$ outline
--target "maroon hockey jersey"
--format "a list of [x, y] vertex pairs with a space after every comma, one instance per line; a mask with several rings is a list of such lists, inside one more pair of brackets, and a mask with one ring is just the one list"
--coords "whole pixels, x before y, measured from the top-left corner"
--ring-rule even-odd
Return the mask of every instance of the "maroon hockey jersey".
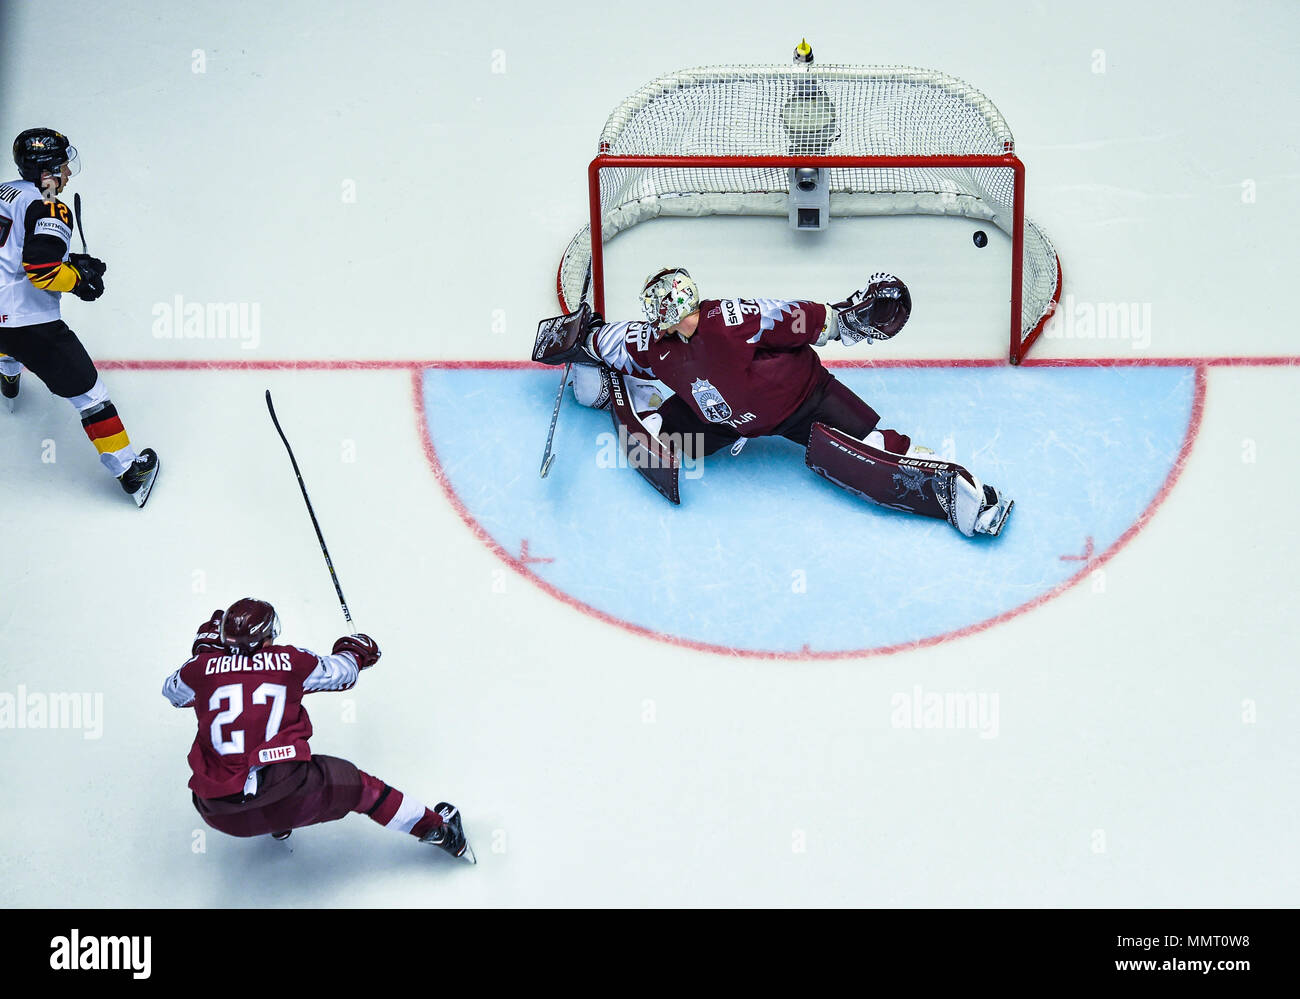
[[610, 367], [627, 374], [658, 379], [683, 398], [706, 422], [728, 424], [748, 438], [769, 434], [794, 414], [816, 387], [825, 369], [813, 347], [826, 327], [827, 307], [822, 303], [765, 299], [731, 299], [701, 301], [698, 327], [688, 341], [673, 334], [655, 342], [650, 325], [642, 322], [611, 323], [597, 329], [592, 345]]
[[253, 770], [271, 763], [309, 759], [312, 726], [302, 702], [303, 694], [319, 690], [345, 690], [355, 683], [358, 672], [353, 655], [346, 653], [324, 657], [292, 645], [273, 645], [247, 656], [223, 651], [196, 654], [167, 679], [163, 692], [175, 707], [194, 707], [199, 727], [188, 757], [193, 776], [188, 784], [199, 797], [214, 798], [243, 792]]

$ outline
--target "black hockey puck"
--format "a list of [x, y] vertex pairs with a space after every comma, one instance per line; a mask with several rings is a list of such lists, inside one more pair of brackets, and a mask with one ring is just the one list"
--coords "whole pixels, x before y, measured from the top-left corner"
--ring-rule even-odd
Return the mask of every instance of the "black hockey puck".
[[982, 230], [976, 230], [972, 236], [975, 247], [982, 248], [987, 244], [987, 234]]

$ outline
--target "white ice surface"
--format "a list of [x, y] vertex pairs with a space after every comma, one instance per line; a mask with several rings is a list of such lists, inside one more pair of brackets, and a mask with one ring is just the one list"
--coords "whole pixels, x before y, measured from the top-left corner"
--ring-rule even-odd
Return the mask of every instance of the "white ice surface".
[[[1177, 488], [1150, 525], [1091, 581], [995, 629], [926, 650], [860, 661], [777, 662], [706, 655], [648, 641], [576, 613], [505, 569], [451, 510], [423, 456], [407, 371], [107, 373], [132, 436], [162, 453], [165, 472], [149, 508], [136, 514], [97, 467], [70, 411], [29, 379], [18, 415], [0, 414], [0, 690], [102, 692], [106, 716], [101, 740], [66, 731], [0, 731], [9, 806], [0, 813], [0, 900], [9, 905], [1228, 905], [1296, 905], [1298, 686], [1295, 671], [1297, 372], [1284, 368], [1212, 368], [1203, 429]], [[642, 8], [570, 4], [560, 16], [532, 5], [105, 3], [60, 20], [52, 79], [39, 8], [23, 6], [5, 29], [0, 135], [48, 122], [81, 147], [89, 247], [109, 261], [109, 292], [96, 304], [68, 301], [64, 314], [99, 359], [521, 359], [538, 317], [553, 314], [557, 256], [585, 216], [585, 166], [606, 113], [626, 94], [667, 69], [719, 62], [781, 61], [805, 34], [822, 60], [914, 64], [946, 70], [985, 90], [1010, 121], [1029, 172], [1029, 212], [1052, 235], [1077, 300], [1152, 304], [1151, 356], [1297, 354], [1290, 281], [1296, 265], [1298, 10], [1294, 5], [1054, 4], [831, 5], [796, 17], [786, 3], [715, 6], [667, 1], [652, 18]], [[384, 643], [385, 659], [351, 694], [310, 698], [317, 750], [344, 756], [430, 803], [444, 797], [463, 807], [481, 865], [458, 868], [359, 817], [298, 833], [285, 845], [208, 837], [196, 854], [184, 759], [194, 723], [157, 694], [203, 616], [247, 592], [276, 600], [290, 640], [325, 647], [342, 623], [293, 479], [261, 404], [264, 387], [274, 390], [359, 625]], [[935, 339], [887, 345], [895, 356], [999, 356], [1004, 333], [997, 300], [973, 269], [945, 300], [925, 266], [947, 226], [964, 268], [992, 267], [1005, 247], [970, 248], [967, 222], [921, 220], [876, 255], [868, 267], [917, 266]], [[999, 693], [1000, 736], [892, 729], [891, 696], [924, 689]], [[152, 309], [179, 294], [187, 301], [258, 303], [262, 344], [155, 338]], [[839, 274], [796, 255], [762, 264], [795, 294], [848, 291]], [[649, 224], [611, 243], [612, 264], [638, 277], [672, 248]], [[720, 288], [768, 294], [725, 257], [732, 218], [699, 229]], [[1131, 356], [1131, 344], [1046, 341], [1038, 356]], [[989, 322], [988, 344], [956, 331], [966, 302]]]

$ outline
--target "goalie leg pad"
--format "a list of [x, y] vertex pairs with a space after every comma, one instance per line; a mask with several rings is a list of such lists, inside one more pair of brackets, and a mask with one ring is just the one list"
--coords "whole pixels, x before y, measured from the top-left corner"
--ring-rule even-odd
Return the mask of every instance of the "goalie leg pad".
[[[586, 364], [580, 361], [573, 364], [571, 376], [571, 384], [575, 401], [586, 407], [601, 409], [607, 408], [609, 401], [609, 389], [602, 371], [603, 365]], [[658, 382], [623, 374], [622, 379], [630, 402], [637, 413], [644, 414], [658, 409], [672, 392]]]
[[980, 533], [995, 535], [1000, 533], [1013, 504], [991, 487], [986, 487], [960, 465], [946, 461], [892, 454], [818, 422], [813, 427], [805, 460], [811, 471], [872, 502], [893, 509], [945, 520], [967, 537]]
[[583, 406], [600, 409], [608, 405], [609, 397], [607, 383], [599, 366], [577, 363], [572, 367], [571, 382], [575, 401]]
[[609, 407], [618, 439], [630, 465], [657, 491], [673, 504], [680, 504], [679, 481], [680, 460], [678, 454], [645, 425], [635, 409], [622, 375], [607, 368], [602, 371], [609, 397]]

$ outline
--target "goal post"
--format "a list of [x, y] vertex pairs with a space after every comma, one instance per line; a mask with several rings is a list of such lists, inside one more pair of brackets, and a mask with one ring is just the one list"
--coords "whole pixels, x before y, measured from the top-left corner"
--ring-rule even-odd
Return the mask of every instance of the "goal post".
[[810, 215], [808, 228], [820, 228], [836, 218], [878, 215], [951, 215], [990, 222], [1012, 239], [1009, 291], [1009, 360], [1018, 364], [1043, 329], [1061, 295], [1061, 266], [1049, 238], [1025, 214], [1025, 169], [1005, 121], [987, 98], [959, 80], [932, 71], [895, 67], [805, 66], [776, 65], [685, 70], [649, 83], [611, 113], [588, 171], [589, 223], [573, 237], [562, 258], [557, 279], [560, 306], [570, 312], [585, 296], [598, 311], [604, 311], [604, 244], [640, 221], [660, 216], [749, 215], [789, 216], [792, 227], [805, 227], [795, 204], [814, 204], [818, 185], [829, 208], [826, 220]]

